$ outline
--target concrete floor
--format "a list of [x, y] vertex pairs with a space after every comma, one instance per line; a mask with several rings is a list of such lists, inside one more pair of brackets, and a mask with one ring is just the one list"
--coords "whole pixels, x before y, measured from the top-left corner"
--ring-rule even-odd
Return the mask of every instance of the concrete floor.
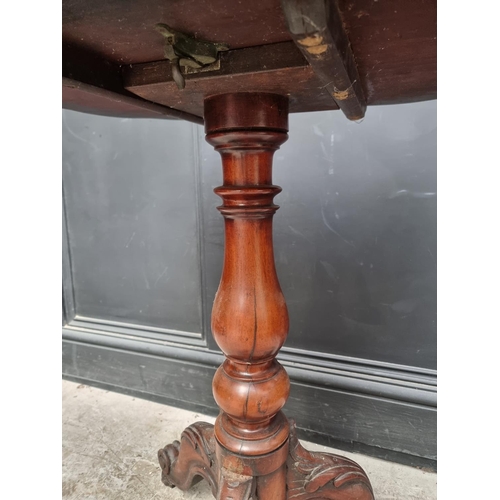
[[[152, 500], [160, 499], [208, 500], [213, 498], [205, 482], [201, 482], [187, 492], [164, 487], [160, 479], [160, 470], [156, 456], [158, 449], [178, 438], [185, 427], [196, 421], [202, 420], [214, 423], [214, 418], [139, 399], [70, 382], [63, 380], [63, 474], [62, 497], [66, 500], [89, 499]], [[436, 500], [436, 474], [356, 454], [349, 453], [309, 443], [303, 442], [307, 449], [332, 452], [352, 458], [364, 468], [370, 478], [377, 500]]]

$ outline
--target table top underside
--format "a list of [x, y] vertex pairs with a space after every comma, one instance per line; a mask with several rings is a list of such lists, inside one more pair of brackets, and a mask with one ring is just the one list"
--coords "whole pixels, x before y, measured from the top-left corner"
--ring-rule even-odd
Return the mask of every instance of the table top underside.
[[[324, 8], [319, 1], [294, 1], [287, 12], [286, 0], [255, 0], [251, 1], [204, 0], [162, 1], [150, 0], [63, 0], [63, 107], [111, 116], [179, 118], [202, 123], [204, 97], [216, 94], [234, 92], [272, 92], [289, 95], [290, 112], [340, 109], [349, 117], [339, 100], [331, 97], [340, 72], [345, 64], [344, 82], [350, 78], [352, 86], [359, 86], [353, 99], [363, 106], [412, 102], [436, 98], [436, 0], [340, 0], [327, 2], [327, 16], [337, 15], [339, 24], [327, 18], [325, 26], [329, 26], [332, 44], [321, 56], [307, 54], [291, 31], [289, 21], [299, 3], [303, 17], [315, 27], [318, 21], [310, 21], [307, 9]], [[196, 39], [226, 44], [230, 50], [221, 53], [218, 69], [185, 74], [185, 88], [179, 89], [173, 79], [171, 64], [164, 56], [164, 39], [155, 28], [156, 23], [164, 23]], [[321, 20], [321, 13], [311, 11], [312, 18]]]

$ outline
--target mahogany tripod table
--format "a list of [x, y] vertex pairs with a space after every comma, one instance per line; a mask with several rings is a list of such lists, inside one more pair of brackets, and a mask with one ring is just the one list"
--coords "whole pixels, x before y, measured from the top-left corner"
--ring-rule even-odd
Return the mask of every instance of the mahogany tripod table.
[[282, 190], [272, 183], [272, 154], [287, 140], [289, 112], [341, 109], [349, 120], [362, 119], [368, 105], [408, 102], [436, 98], [435, 1], [392, 0], [388, 2], [316, 0], [256, 0], [245, 6], [241, 2], [188, 0], [183, 2], [130, 1], [123, 7], [119, 1], [63, 0], [63, 106], [93, 113], [132, 117], [173, 117], [204, 124], [207, 141], [222, 155], [223, 184], [214, 191], [223, 200], [219, 209], [225, 222], [225, 248], [223, 272], [212, 313], [212, 334], [226, 358], [213, 379], [213, 395], [221, 411], [214, 426], [199, 422], [188, 427], [177, 441], [158, 451], [164, 484], [186, 490], [199, 478], [207, 479], [217, 500], [304, 500], [308, 499], [369, 500], [374, 497], [368, 477], [355, 462], [333, 454], [307, 452], [298, 442], [293, 423], [281, 411], [289, 394], [289, 376], [275, 358], [288, 333], [288, 312], [275, 269], [272, 238], [272, 218], [278, 208], [272, 200]]

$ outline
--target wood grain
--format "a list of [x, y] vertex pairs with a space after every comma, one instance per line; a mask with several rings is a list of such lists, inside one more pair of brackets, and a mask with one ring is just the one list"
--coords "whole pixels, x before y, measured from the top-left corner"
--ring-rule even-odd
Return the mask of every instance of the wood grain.
[[212, 315], [212, 332], [226, 359], [213, 378], [213, 395], [221, 411], [213, 428], [202, 423], [193, 424], [184, 431], [180, 443], [176, 441], [158, 452], [164, 485], [188, 489], [197, 475], [205, 478], [211, 486], [214, 496], [220, 500], [284, 500], [288, 499], [373, 500], [373, 492], [368, 478], [359, 465], [343, 457], [321, 453], [308, 453], [298, 442], [294, 429], [281, 411], [288, 397], [290, 386], [287, 372], [275, 359], [288, 334], [288, 312], [275, 269], [272, 240], [272, 218], [278, 207], [272, 201], [281, 189], [272, 184], [272, 155], [287, 138], [288, 122], [288, 101], [286, 96], [262, 93], [238, 93], [213, 96], [205, 100], [205, 127], [207, 140], [222, 156], [224, 185], [214, 190], [224, 200], [219, 212], [224, 216], [226, 241], [222, 277], [215, 299]]
[[227, 358], [215, 375], [213, 383], [214, 398], [223, 412], [216, 422], [215, 433], [218, 442], [226, 449], [234, 453], [253, 456], [273, 453], [288, 440], [288, 424], [281, 411], [289, 394], [289, 380], [284, 368], [274, 359], [288, 334], [288, 313], [275, 268], [272, 240], [272, 217], [278, 208], [272, 201], [282, 189], [272, 184], [272, 159], [275, 151], [287, 140], [288, 118], [288, 99], [282, 95], [241, 93], [215, 96], [205, 100], [205, 127], [207, 140], [222, 156], [224, 184], [214, 190], [222, 198], [223, 204], [219, 209], [225, 219], [225, 255], [221, 280], [212, 311], [212, 331], [216, 341]]
[[220, 54], [220, 70], [190, 74], [185, 74], [186, 86], [182, 91], [178, 89], [173, 79], [170, 63], [165, 61], [123, 67], [123, 84], [127, 90], [145, 99], [178, 109], [199, 116], [203, 116], [203, 104], [205, 98], [215, 94], [246, 92], [266, 92], [287, 95], [289, 99], [291, 112], [314, 111], [324, 109], [338, 109], [338, 107], [293, 42], [286, 42], [277, 44], [228, 51]]
[[[163, 22], [182, 32], [203, 40], [228, 44], [234, 57], [241, 50], [263, 46], [262, 53], [279, 52], [281, 44], [291, 41], [280, 0], [258, 0], [250, 3], [217, 1], [207, 3], [197, 0], [157, 2], [139, 0], [99, 2], [95, 0], [63, 0], [63, 46], [72, 48], [63, 52], [63, 67], [72, 67], [73, 76], [66, 73], [67, 77], [109, 90], [122, 90], [126, 88], [147, 100], [203, 117], [203, 98], [219, 93], [244, 92], [268, 92], [289, 95], [291, 112], [337, 109], [325, 87], [325, 82], [314, 73], [308, 64], [284, 63], [271, 69], [266, 67], [268, 59], [261, 60], [247, 51], [244, 61], [248, 68], [225, 62], [223, 70], [218, 74], [190, 76], [186, 89], [181, 94], [164, 68], [164, 81], [143, 80], [140, 87], [127, 80], [127, 69], [142, 69], [145, 63], [163, 63], [163, 38], [154, 28], [156, 23]], [[338, 0], [338, 13], [335, 32], [341, 27], [346, 36], [338, 47], [348, 39], [359, 74], [359, 82], [352, 72], [352, 60], [345, 61], [350, 80], [360, 83], [368, 105], [404, 103], [435, 98], [437, 81], [436, 20], [436, 0], [388, 0], [376, 2], [369, 0]], [[92, 72], [93, 82], [74, 76], [89, 66], [78, 52], [91, 54], [100, 64], [101, 70]], [[124, 80], [117, 79], [118, 70], [124, 71]], [[323, 76], [328, 75], [328, 67], [324, 67]]]
[[147, 118], [180, 119], [200, 124], [204, 123], [202, 118], [135, 97], [133, 97], [63, 77], [62, 82], [62, 92], [63, 108], [76, 111], [106, 116], [134, 118]]

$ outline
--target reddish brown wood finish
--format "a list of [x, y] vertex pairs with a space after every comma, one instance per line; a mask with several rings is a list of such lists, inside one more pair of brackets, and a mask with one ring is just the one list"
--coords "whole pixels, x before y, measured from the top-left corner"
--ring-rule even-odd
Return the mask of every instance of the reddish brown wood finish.
[[224, 185], [214, 190], [224, 200], [219, 209], [225, 220], [225, 251], [223, 273], [213, 307], [212, 328], [215, 339], [227, 358], [216, 373], [213, 382], [214, 397], [221, 410], [214, 427], [201, 423], [194, 424], [184, 432], [180, 443], [176, 442], [159, 451], [163, 483], [187, 490], [197, 475], [207, 479], [217, 500], [274, 500], [297, 499], [374, 500], [370, 484], [362, 469], [355, 463], [342, 457], [326, 454], [308, 452], [302, 448], [281, 409], [287, 400], [289, 389], [289, 380], [285, 370], [274, 358], [286, 339], [288, 328], [288, 313], [275, 268], [272, 239], [272, 217], [278, 208], [272, 200], [282, 189], [272, 184], [272, 155], [287, 138], [288, 99], [281, 95], [261, 93], [238, 93], [213, 96], [205, 100], [205, 125], [207, 141], [222, 155]]
[[251, 456], [272, 453], [284, 444], [289, 434], [288, 423], [280, 411], [286, 401], [289, 391], [289, 379], [284, 369], [274, 358], [285, 341], [288, 330], [288, 312], [275, 270], [272, 240], [272, 218], [277, 208], [272, 199], [282, 190], [272, 184], [272, 158], [274, 153], [287, 138], [288, 98], [279, 95], [242, 93], [216, 96], [207, 99], [205, 103], [205, 127], [208, 141], [222, 156], [224, 185], [214, 190], [224, 201], [219, 209], [225, 219], [225, 252], [223, 272], [212, 313], [212, 330], [214, 337], [227, 359], [216, 373], [213, 383], [214, 398], [224, 413], [216, 421], [215, 434], [220, 444], [231, 452]]

